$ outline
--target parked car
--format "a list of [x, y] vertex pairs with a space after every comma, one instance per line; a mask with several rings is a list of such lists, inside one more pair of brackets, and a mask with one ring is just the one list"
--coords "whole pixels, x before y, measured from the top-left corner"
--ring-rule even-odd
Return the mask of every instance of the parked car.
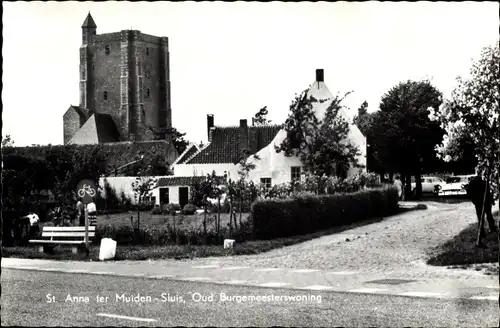
[[438, 196], [463, 196], [467, 195], [467, 186], [470, 181], [475, 175], [458, 175], [456, 176], [451, 176], [446, 178], [445, 183], [439, 185], [438, 189]]
[[[437, 193], [437, 186], [444, 183], [444, 180], [438, 177], [426, 176], [422, 177], [421, 176], [422, 186], [422, 193]], [[416, 193], [416, 182], [411, 182], [411, 187], [412, 193]]]

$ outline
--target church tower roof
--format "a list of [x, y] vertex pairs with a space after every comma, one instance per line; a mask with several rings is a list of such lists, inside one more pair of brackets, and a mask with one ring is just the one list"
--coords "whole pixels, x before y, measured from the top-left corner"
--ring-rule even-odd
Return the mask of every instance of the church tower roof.
[[82, 28], [97, 28], [96, 24], [93, 19], [90, 13], [91, 12], [89, 12], [82, 26]]

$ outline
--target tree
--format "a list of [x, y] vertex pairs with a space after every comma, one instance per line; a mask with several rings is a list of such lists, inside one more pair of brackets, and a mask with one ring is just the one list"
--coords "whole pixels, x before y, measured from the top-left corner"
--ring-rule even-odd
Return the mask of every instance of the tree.
[[103, 146], [97, 145], [94, 147], [88, 147], [76, 145], [66, 146], [49, 146], [44, 151], [45, 159], [54, 173], [54, 191], [57, 196], [62, 197], [68, 201], [72, 201], [72, 195], [79, 181], [83, 179], [89, 179], [93, 181], [98, 185], [99, 177], [106, 172], [107, 164], [107, 158]]
[[296, 96], [290, 107], [290, 113], [284, 125], [287, 135], [281, 144], [275, 147], [278, 153], [282, 151], [288, 156], [298, 156], [306, 172], [319, 176], [325, 175], [330, 176], [334, 175], [345, 176], [349, 167], [358, 165], [357, 158], [360, 154], [359, 148], [349, 140], [349, 124], [339, 113], [342, 107], [342, 102], [346, 95], [342, 98], [334, 97], [326, 111], [324, 119], [320, 122], [315, 115], [312, 103], [325, 101], [315, 99], [307, 95], [307, 89], [301, 94]]
[[368, 112], [368, 104], [365, 100], [358, 109], [357, 115], [354, 117], [353, 122], [359, 129], [363, 134], [366, 138], [367, 136], [369, 131], [370, 125], [370, 116]]
[[456, 126], [451, 126], [446, 129], [446, 134], [443, 138], [443, 144], [436, 147], [438, 157], [448, 164], [447, 168], [456, 174], [469, 174], [473, 172], [478, 162], [475, 153], [475, 148], [476, 146], [468, 127], [461, 125]]
[[[498, 197], [498, 183], [499, 175], [498, 168], [500, 148], [498, 135], [500, 128], [499, 122], [500, 74], [499, 61], [500, 57], [499, 42], [493, 47], [487, 47], [483, 49], [480, 59], [474, 62], [469, 79], [457, 78], [458, 85], [452, 93], [452, 97], [444, 103], [439, 110], [434, 110], [429, 117], [441, 123], [442, 127], [446, 130], [451, 143], [444, 140], [443, 145], [440, 149], [441, 154], [445, 154], [454, 148], [463, 151], [465, 146], [472, 146], [478, 162], [478, 169], [480, 173], [486, 172], [488, 167], [491, 166], [493, 189]], [[467, 136], [467, 142], [459, 142], [460, 147], [454, 146], [461, 140], [457, 138], [457, 131], [463, 131]]]
[[145, 197], [151, 197], [152, 191], [155, 187], [157, 183], [157, 179], [150, 177], [146, 177], [140, 176], [132, 183], [132, 187], [137, 207], [138, 221], [138, 228], [140, 225], [140, 215], [141, 205], [144, 204]]
[[[192, 199], [197, 203], [201, 203], [204, 208], [204, 218], [203, 223], [205, 237], [207, 234], [207, 209], [209, 202], [210, 198], [219, 200], [223, 192], [220, 187], [223, 183], [219, 176], [218, 178], [214, 170], [211, 174], [207, 174], [206, 179], [193, 186], [192, 191], [193, 192]], [[216, 224], [217, 232], [219, 232], [220, 224], [220, 217], [219, 206], [218, 208], [218, 218]]]
[[387, 168], [384, 168], [380, 161], [379, 156], [374, 152], [375, 148], [373, 130], [373, 120], [379, 115], [376, 113], [368, 113], [368, 104], [365, 100], [358, 109], [358, 114], [354, 117], [353, 122], [359, 129], [366, 138], [367, 145], [366, 164], [368, 170], [379, 173], [382, 177], [387, 170]]
[[12, 140], [10, 135], [6, 135], [4, 139], [2, 139], [2, 143], [1, 146], [4, 147], [13, 147], [14, 145], [14, 141]]
[[271, 121], [269, 120], [267, 120], [267, 115], [268, 113], [267, 106], [265, 106], [259, 110], [254, 116], [252, 119], [252, 124], [256, 126], [262, 126], [271, 123]]
[[[238, 170], [239, 180], [235, 183], [234, 198], [238, 200], [239, 204], [239, 223], [241, 228], [242, 220], [242, 210], [243, 204], [246, 200], [250, 200], [252, 196], [252, 191], [254, 186], [252, 182], [247, 182], [250, 172], [256, 168], [256, 164], [252, 161], [255, 160], [260, 160], [260, 157], [256, 154], [251, 155], [250, 151], [247, 149], [243, 149], [240, 154], [239, 160], [236, 164], [238, 165]], [[235, 227], [236, 225], [236, 217], [234, 217]], [[252, 157], [254, 160], [248, 160]]]
[[185, 139], [186, 133], [182, 133], [175, 128], [174, 127], [170, 128], [165, 127], [159, 128], [154, 128], [150, 126], [146, 126], [153, 134], [154, 140], [164, 140], [169, 135], [171, 136], [173, 144], [179, 154], [182, 154], [186, 148], [189, 144], [189, 141]]
[[2, 203], [3, 209], [25, 212], [30, 210], [30, 205], [35, 205], [36, 201], [34, 198], [38, 191], [43, 190], [50, 190], [53, 186], [53, 172], [44, 160], [36, 157], [13, 154], [5, 154], [3, 157], [2, 184]]
[[[499, 171], [500, 161], [500, 106], [499, 102], [500, 96], [500, 41], [494, 45], [483, 48], [480, 58], [474, 62], [470, 72], [470, 79], [459, 78], [457, 88], [453, 91], [451, 99], [442, 106], [439, 111], [433, 111], [431, 117], [436, 118], [448, 132], [452, 132], [454, 126], [463, 126], [474, 146], [474, 150], [478, 161], [477, 170], [481, 173], [489, 172], [490, 176], [486, 179], [491, 181], [495, 200], [500, 194], [500, 175]], [[499, 228], [498, 239], [499, 257], [498, 261], [500, 266], [500, 230]], [[499, 294], [499, 308], [500, 306], [500, 292]]]
[[151, 177], [137, 177], [135, 181], [132, 183], [132, 187], [134, 194], [136, 204], [140, 204], [144, 202], [144, 199], [151, 196], [152, 195], [152, 191], [156, 185], [157, 181], [158, 180]]
[[380, 165], [385, 168], [386, 172], [394, 173], [398, 172], [402, 175], [407, 194], [411, 192], [410, 180], [413, 174], [416, 178], [416, 187], [417, 197], [421, 197], [422, 189], [420, 176], [423, 170], [429, 171], [435, 168], [437, 164], [437, 159], [435, 155], [435, 146], [441, 142], [444, 132], [438, 123], [429, 120], [429, 108], [439, 108], [442, 102], [442, 94], [428, 81], [410, 81], [402, 82], [391, 89], [383, 96], [380, 106], [380, 111], [370, 114], [369, 126], [370, 146], [372, 154]]

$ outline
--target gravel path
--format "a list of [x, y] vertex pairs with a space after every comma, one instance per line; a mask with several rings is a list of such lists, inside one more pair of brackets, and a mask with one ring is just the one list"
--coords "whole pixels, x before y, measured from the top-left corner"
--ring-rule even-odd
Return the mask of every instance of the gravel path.
[[195, 260], [196, 264], [211, 264], [216, 263], [221, 266], [240, 265], [255, 267], [295, 268], [309, 268], [327, 270], [347, 270], [369, 272], [383, 272], [395, 274], [413, 272], [413, 276], [424, 275], [442, 276], [459, 275], [465, 270], [451, 270], [444, 268], [426, 266], [425, 261], [430, 250], [456, 235], [470, 224], [476, 222], [473, 206], [469, 203], [449, 204], [434, 203], [428, 202], [428, 210], [420, 210], [404, 213], [376, 223], [344, 231], [343, 233], [326, 236], [302, 243], [270, 251], [264, 254], [221, 258], [214, 257]]

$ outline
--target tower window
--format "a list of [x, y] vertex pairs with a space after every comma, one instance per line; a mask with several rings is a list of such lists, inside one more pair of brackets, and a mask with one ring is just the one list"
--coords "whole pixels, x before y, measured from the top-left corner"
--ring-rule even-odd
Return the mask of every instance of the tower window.
[[110, 54], [110, 49], [109, 45], [106, 45], [105, 48], [105, 54], [108, 55]]
[[147, 46], [146, 51], [146, 55], [149, 56], [149, 49]]
[[106, 91], [104, 91], [103, 96], [104, 100], [107, 100], [108, 98], [108, 92]]
[[150, 95], [150, 90], [148, 87], [146, 94], [147, 97], [151, 96]]

